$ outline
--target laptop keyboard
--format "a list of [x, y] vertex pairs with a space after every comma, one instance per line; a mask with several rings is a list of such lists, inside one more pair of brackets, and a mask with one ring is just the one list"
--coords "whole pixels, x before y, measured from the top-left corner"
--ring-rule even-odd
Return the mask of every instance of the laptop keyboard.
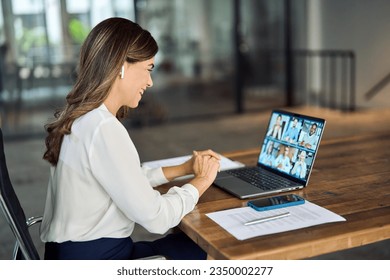
[[291, 187], [297, 184], [285, 178], [280, 176], [276, 176], [276, 175], [263, 169], [256, 167], [246, 167], [246, 168], [226, 170], [226, 172], [247, 182], [254, 186], [266, 191], [285, 187]]

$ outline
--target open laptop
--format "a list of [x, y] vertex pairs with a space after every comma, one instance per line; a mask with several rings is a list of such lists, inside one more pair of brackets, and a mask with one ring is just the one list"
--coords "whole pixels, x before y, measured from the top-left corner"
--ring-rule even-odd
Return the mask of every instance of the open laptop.
[[218, 174], [214, 184], [226, 191], [242, 199], [290, 191], [303, 188], [307, 186], [326, 122], [324, 119], [302, 115], [282, 110], [273, 110], [271, 114], [265, 136], [261, 144], [261, 149], [258, 157], [257, 166], [253, 167], [246, 167], [222, 171]]

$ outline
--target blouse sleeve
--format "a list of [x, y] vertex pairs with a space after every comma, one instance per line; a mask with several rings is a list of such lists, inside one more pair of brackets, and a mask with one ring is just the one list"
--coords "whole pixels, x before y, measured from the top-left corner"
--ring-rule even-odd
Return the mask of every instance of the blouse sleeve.
[[[126, 130], [120, 122], [113, 118], [101, 124], [95, 131], [89, 153], [89, 159], [92, 172], [97, 180], [106, 191], [118, 208], [131, 220], [141, 225], [151, 232], [162, 234], [179, 223], [183, 216], [192, 211], [198, 200], [199, 196], [197, 189], [190, 184], [186, 184], [181, 187], [172, 187], [166, 194], [162, 195], [153, 188], [141, 167], [139, 157], [135, 147]], [[156, 172], [154, 180], [156, 184], [161, 179], [162, 169], [151, 172]]]
[[163, 172], [161, 167], [156, 168], [142, 167], [143, 172], [148, 179], [151, 186], [155, 187], [163, 184], [168, 182]]

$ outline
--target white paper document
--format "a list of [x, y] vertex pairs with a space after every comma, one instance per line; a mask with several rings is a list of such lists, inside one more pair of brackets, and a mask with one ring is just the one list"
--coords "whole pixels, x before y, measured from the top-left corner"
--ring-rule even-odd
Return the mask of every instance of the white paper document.
[[[324, 208], [307, 201], [304, 204], [272, 210], [264, 211], [257, 211], [249, 207], [243, 207], [220, 211], [207, 214], [206, 215], [213, 220], [239, 240], [243, 240], [259, 236], [283, 232], [312, 226], [326, 223], [346, 221], [346, 219]], [[290, 215], [277, 219], [251, 225], [243, 225], [250, 221], [285, 213], [290, 212]]]
[[[178, 165], [183, 163], [191, 158], [191, 155], [185, 155], [187, 156], [183, 156], [170, 158], [146, 162], [142, 163], [142, 166], [145, 166], [149, 168], [154, 168], [166, 166], [171, 166]], [[221, 171], [240, 167], [244, 166], [245, 165], [241, 163], [236, 161], [233, 161], [226, 157], [222, 156], [221, 155], [221, 159], [220, 163], [221, 167]], [[183, 179], [192, 177], [190, 174], [189, 176], [184, 176], [176, 179]]]

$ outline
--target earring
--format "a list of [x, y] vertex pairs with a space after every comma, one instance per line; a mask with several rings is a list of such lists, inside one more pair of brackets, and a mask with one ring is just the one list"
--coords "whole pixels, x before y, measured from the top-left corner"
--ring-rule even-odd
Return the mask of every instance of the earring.
[[120, 77], [122, 80], [124, 77], [124, 64], [121, 68]]

